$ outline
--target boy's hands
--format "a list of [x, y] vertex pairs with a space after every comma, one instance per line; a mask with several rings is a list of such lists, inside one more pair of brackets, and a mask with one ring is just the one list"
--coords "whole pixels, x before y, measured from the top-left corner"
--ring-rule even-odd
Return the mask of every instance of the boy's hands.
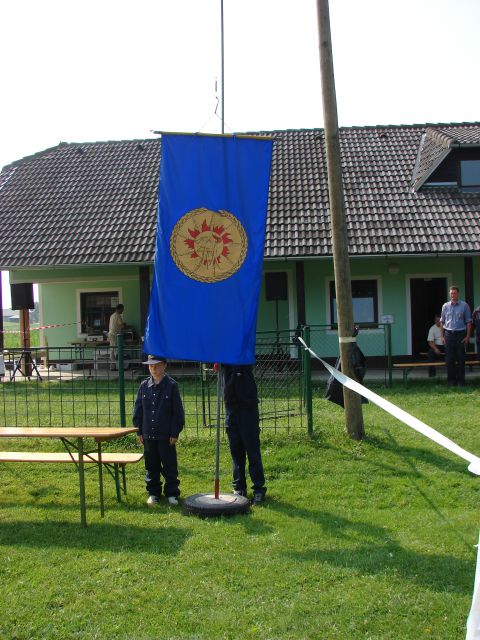
[[[170, 446], [175, 446], [178, 440], [179, 439], [175, 437], [171, 437], [170, 436], [169, 441]], [[143, 445], [144, 444], [144, 440], [143, 435], [139, 434], [137, 434], [137, 439], [139, 443]]]

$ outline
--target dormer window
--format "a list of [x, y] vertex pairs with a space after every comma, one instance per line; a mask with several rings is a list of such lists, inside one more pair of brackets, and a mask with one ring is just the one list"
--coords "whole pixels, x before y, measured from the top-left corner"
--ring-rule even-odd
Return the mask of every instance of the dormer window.
[[463, 191], [480, 191], [480, 160], [460, 160], [460, 185]]
[[422, 186], [429, 187], [455, 187], [461, 191], [480, 192], [480, 138], [478, 131], [467, 125], [463, 126], [447, 126], [439, 128], [428, 127], [421, 139], [412, 178], [412, 191], [418, 191]]

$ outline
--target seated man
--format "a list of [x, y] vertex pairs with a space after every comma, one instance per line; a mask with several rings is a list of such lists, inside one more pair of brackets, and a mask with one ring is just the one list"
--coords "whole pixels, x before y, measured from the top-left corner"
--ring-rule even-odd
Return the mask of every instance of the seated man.
[[476, 349], [477, 354], [480, 354], [480, 306], [477, 306], [474, 310], [472, 314], [472, 322], [475, 333], [475, 337]]
[[[434, 323], [430, 328], [428, 333], [427, 340], [429, 346], [428, 355], [428, 359], [431, 363], [443, 357], [445, 352], [445, 347], [442, 340], [440, 325], [440, 315], [434, 315]], [[429, 377], [435, 377], [436, 373], [436, 368], [433, 366], [429, 368]]]

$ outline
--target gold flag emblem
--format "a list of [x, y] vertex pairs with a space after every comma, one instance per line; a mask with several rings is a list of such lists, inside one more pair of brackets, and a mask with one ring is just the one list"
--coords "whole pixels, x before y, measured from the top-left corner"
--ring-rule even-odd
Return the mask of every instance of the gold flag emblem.
[[186, 276], [201, 282], [213, 283], [227, 279], [237, 271], [245, 260], [248, 243], [245, 231], [239, 220], [232, 214], [223, 210], [217, 212], [204, 208], [198, 208], [190, 211], [180, 218], [174, 226], [170, 239], [170, 249], [171, 255], [176, 265]]

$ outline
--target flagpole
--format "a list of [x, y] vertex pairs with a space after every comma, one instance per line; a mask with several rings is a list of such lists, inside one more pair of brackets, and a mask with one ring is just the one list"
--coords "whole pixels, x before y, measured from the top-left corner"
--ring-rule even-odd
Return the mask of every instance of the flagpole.
[[220, 410], [221, 394], [222, 382], [221, 378], [222, 372], [222, 365], [218, 362], [217, 379], [217, 395], [216, 418], [217, 427], [216, 430], [216, 445], [215, 468], [215, 488], [214, 492], [216, 501], [219, 499], [219, 464], [220, 442]]
[[221, 133], [224, 134], [224, 108], [225, 94], [224, 85], [225, 81], [224, 68], [224, 9], [223, 0], [221, 0]]
[[[215, 500], [219, 500], [219, 469], [220, 447], [220, 414], [221, 392], [221, 377], [222, 373], [221, 368], [221, 363], [218, 363], [217, 377], [217, 394], [216, 417], [216, 441], [215, 464], [215, 481], [214, 494]], [[224, 50], [224, 5], [223, 0], [220, 0], [221, 10], [221, 132], [224, 136]]]

